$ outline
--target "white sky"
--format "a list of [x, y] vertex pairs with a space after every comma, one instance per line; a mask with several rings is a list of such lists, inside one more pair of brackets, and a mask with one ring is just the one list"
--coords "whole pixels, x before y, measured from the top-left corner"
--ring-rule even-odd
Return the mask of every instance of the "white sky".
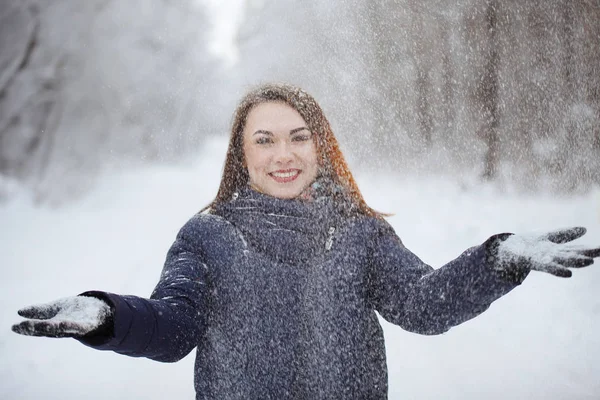
[[247, 3], [253, 5], [257, 1], [239, 0], [196, 0], [199, 4], [204, 6], [210, 16], [210, 20], [213, 26], [212, 31], [209, 36], [210, 40], [208, 48], [215, 55], [221, 58], [226, 66], [230, 67], [237, 63], [239, 56], [237, 42], [237, 36], [240, 24], [243, 22], [245, 8]]

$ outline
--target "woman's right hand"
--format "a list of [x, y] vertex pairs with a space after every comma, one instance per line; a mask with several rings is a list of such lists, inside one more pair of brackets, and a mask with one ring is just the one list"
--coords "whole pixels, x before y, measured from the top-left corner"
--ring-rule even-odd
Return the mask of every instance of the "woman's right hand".
[[69, 337], [80, 338], [96, 331], [104, 330], [109, 323], [112, 328], [113, 311], [107, 303], [99, 298], [80, 295], [61, 299], [48, 303], [26, 307], [19, 310], [18, 314], [27, 319], [11, 327], [13, 331], [22, 335], [52, 337]]

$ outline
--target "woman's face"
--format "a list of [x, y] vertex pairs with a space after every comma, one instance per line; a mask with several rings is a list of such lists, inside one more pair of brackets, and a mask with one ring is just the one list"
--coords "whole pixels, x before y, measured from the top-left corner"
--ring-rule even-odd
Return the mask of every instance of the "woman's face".
[[316, 179], [318, 171], [317, 153], [315, 141], [304, 120], [296, 110], [284, 103], [278, 102], [266, 102], [255, 106], [248, 114], [243, 134], [243, 144], [246, 164], [249, 174], [250, 184], [257, 190], [265, 194], [275, 197], [285, 199], [295, 198]]

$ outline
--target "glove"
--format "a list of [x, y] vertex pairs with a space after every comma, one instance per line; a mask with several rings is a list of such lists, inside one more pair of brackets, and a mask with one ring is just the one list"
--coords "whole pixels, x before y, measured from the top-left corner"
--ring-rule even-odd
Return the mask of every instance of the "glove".
[[530, 270], [542, 271], [560, 277], [571, 277], [572, 273], [568, 268], [580, 268], [588, 266], [594, 263], [594, 258], [600, 257], [600, 248], [590, 248], [585, 246], [569, 244], [568, 243], [586, 234], [586, 229], [582, 227], [575, 227], [538, 235], [519, 235], [507, 233], [496, 235], [488, 240], [488, 260], [494, 270], [511, 280], [522, 281]]
[[11, 327], [13, 331], [23, 335], [53, 337], [57, 338], [66, 337], [80, 338], [112, 332], [113, 326], [113, 311], [110, 305], [97, 297], [89, 297], [85, 295], [69, 297], [44, 304], [26, 307], [18, 311], [19, 315], [28, 319]]

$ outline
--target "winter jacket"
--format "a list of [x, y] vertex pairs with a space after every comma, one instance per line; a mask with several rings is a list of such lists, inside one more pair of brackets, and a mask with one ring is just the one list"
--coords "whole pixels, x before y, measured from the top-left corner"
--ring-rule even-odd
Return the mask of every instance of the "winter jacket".
[[82, 339], [90, 347], [166, 362], [174, 362], [184, 357], [196, 346], [195, 379], [196, 399], [387, 399], [387, 373], [383, 333], [375, 311], [387, 320], [409, 331], [427, 335], [439, 334], [485, 311], [492, 302], [513, 289], [518, 283], [503, 279], [487, 265], [485, 245], [471, 248], [456, 259], [435, 271], [406, 248], [390, 226], [379, 218], [348, 214], [327, 196], [311, 202], [277, 199], [246, 188], [235, 194], [232, 200], [206, 214], [197, 214], [181, 229], [168, 254], [160, 280], [149, 299], [96, 292], [114, 307], [114, 336]]

